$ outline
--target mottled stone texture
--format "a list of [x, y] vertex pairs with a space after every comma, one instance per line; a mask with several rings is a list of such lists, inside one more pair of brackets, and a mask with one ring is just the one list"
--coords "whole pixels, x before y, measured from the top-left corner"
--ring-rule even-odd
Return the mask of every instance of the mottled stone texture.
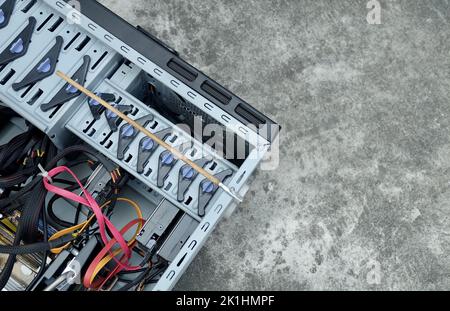
[[281, 148], [281, 165], [276, 172], [259, 172], [245, 201], [231, 219], [222, 222], [178, 285], [177, 289], [212, 290], [450, 290], [450, 188], [450, 62], [449, 1], [382, 0], [382, 25], [368, 25], [366, 21], [366, 0], [247, 0], [133, 1], [101, 0], [107, 6], [132, 23], [142, 25], [178, 50], [185, 59], [241, 96], [282, 125]]

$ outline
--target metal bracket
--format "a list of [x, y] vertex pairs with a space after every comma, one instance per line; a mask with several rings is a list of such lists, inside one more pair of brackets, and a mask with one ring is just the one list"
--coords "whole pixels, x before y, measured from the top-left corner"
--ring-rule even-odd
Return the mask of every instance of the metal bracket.
[[1, 29], [7, 26], [8, 24], [14, 9], [15, 3], [17, 1], [13, 0], [6, 0], [0, 7], [0, 29]]
[[62, 37], [58, 36], [55, 44], [50, 50], [38, 63], [28, 74], [21, 82], [15, 83], [12, 86], [15, 91], [18, 91], [32, 84], [40, 81], [50, 76], [55, 72], [56, 66], [62, 47], [64, 41]]
[[30, 16], [28, 25], [21, 32], [10, 44], [0, 55], [0, 66], [6, 65], [23, 56], [27, 53], [31, 40], [32, 35], [36, 24], [36, 19]]
[[[132, 126], [133, 125], [127, 123], [122, 126], [120, 130], [119, 136], [119, 140], [117, 153], [117, 157], [119, 160], [123, 160], [125, 156], [125, 152], [138, 135], [139, 131]], [[140, 124], [145, 127], [154, 119], [153, 115], [149, 114], [149, 115], [143, 117], [137, 120], [136, 121]]]
[[[71, 87], [69, 84], [65, 84], [65, 85], [55, 96], [50, 102], [45, 104], [41, 105], [41, 110], [45, 112], [50, 110], [55, 107], [59, 106], [81, 95], [81, 92]], [[75, 73], [71, 78], [83, 85], [85, 83], [90, 64], [91, 58], [86, 55], [83, 59], [83, 64]]]

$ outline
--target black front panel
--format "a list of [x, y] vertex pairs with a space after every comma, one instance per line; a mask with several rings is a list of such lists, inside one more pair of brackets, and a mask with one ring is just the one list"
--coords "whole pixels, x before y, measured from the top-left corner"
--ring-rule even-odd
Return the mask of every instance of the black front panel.
[[[81, 13], [86, 16], [105, 29], [109, 31], [112, 35], [124, 42], [163, 69], [171, 73], [187, 85], [244, 124], [249, 125], [253, 125], [259, 128], [262, 124], [267, 126], [258, 134], [272, 142], [279, 132], [279, 126], [273, 121], [244, 101], [229, 91], [225, 89], [207, 76], [178, 57], [178, 53], [158, 39], [139, 27], [137, 28], [131, 25], [111, 11], [96, 1], [90, 0], [80, 0], [81, 6]], [[275, 125], [275, 131], [271, 126]]]

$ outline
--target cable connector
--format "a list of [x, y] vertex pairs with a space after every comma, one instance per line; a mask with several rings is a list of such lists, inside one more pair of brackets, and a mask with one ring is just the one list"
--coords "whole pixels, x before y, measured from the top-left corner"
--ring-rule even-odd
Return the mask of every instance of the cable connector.
[[37, 155], [39, 158], [43, 158], [45, 154], [45, 151], [41, 150], [37, 149], [39, 150], [36, 150]]
[[42, 165], [39, 162], [38, 167], [41, 172], [41, 173], [38, 174], [38, 176], [42, 176], [44, 178], [42, 179], [46, 179], [51, 183], [53, 183], [53, 181], [51, 177], [50, 177], [48, 172], [44, 169]]

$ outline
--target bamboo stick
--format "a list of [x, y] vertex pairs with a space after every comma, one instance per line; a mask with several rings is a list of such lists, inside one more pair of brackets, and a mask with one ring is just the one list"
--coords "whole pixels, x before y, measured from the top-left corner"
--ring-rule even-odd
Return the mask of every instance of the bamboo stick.
[[241, 198], [233, 191], [225, 185], [216, 177], [211, 174], [191, 160], [176, 148], [171, 146], [132, 119], [102, 99], [98, 96], [81, 85], [60, 71], [57, 71], [56, 74], [72, 86], [90, 98], [96, 101], [104, 107], [112, 112], [139, 131], [143, 133], [148, 137], [155, 141], [156, 143], [172, 153], [176, 157], [185, 163], [191, 166], [194, 170], [219, 187], [237, 201], [242, 202], [243, 199]]

